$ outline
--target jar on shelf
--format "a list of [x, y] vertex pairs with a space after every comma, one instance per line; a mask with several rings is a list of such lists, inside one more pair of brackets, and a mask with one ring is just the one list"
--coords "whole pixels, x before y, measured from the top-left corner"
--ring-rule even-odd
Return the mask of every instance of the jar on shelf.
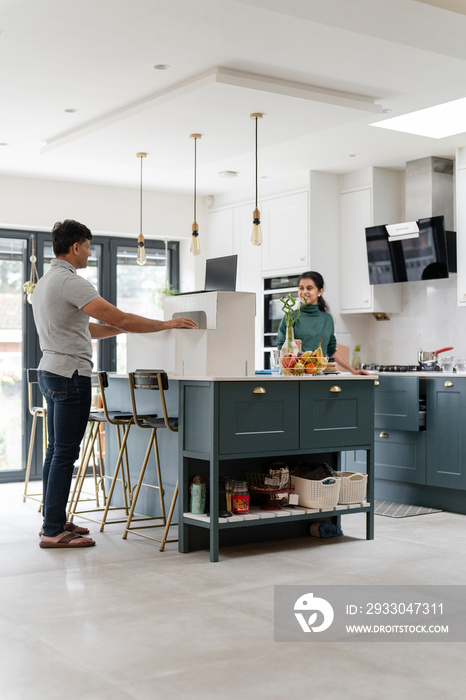
[[234, 485], [232, 495], [232, 511], [234, 515], [243, 515], [249, 513], [249, 502], [250, 498], [246, 481], [237, 481]]

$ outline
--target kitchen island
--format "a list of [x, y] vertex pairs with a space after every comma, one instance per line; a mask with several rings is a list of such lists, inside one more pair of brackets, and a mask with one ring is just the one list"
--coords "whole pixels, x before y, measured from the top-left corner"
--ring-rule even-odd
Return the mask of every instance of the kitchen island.
[[[312, 521], [331, 518], [338, 523], [342, 515], [358, 512], [366, 512], [366, 538], [373, 539], [373, 408], [374, 376], [357, 376], [343, 373], [336, 375], [302, 376], [265, 375], [222, 377], [171, 377], [179, 383], [179, 459], [180, 507], [179, 548], [180, 552], [209, 547], [211, 561], [217, 561], [220, 545], [307, 535]], [[364, 471], [368, 473], [367, 501], [354, 507], [340, 506], [324, 511], [306, 508], [290, 508], [280, 511], [255, 511], [248, 515], [219, 518], [219, 482], [221, 478], [244, 479], [245, 472], [265, 472], [273, 461], [283, 461], [291, 468], [304, 461], [310, 463], [326, 462], [338, 470], [340, 463], [340, 454], [350, 448], [364, 452], [366, 456]], [[209, 515], [196, 515], [189, 513], [189, 485], [197, 474], [209, 485]]]
[[[170, 414], [179, 416], [179, 434], [160, 431], [160, 447], [164, 486], [168, 504], [178, 475], [179, 481], [179, 552], [186, 552], [209, 548], [211, 561], [218, 561], [220, 546], [308, 535], [311, 521], [331, 519], [338, 523], [343, 515], [360, 512], [366, 513], [366, 539], [374, 538], [373, 493], [373, 457], [374, 376], [358, 376], [342, 373], [316, 376], [290, 377], [278, 375], [187, 377], [169, 375], [168, 401]], [[329, 510], [290, 507], [283, 510], [255, 512], [243, 516], [219, 517], [219, 484], [221, 477], [244, 479], [245, 472], [265, 470], [274, 461], [284, 461], [290, 468], [301, 462], [325, 462], [335, 469], [340, 468], [340, 454], [348, 450], [355, 450], [365, 455], [364, 471], [368, 474], [366, 502], [350, 506], [339, 505]], [[189, 513], [189, 487], [195, 475], [202, 476], [208, 486], [208, 516]], [[146, 443], [145, 431], [133, 427], [129, 439], [130, 462], [134, 470], [140, 465]], [[127, 409], [128, 381], [126, 377], [114, 375], [109, 377], [112, 399], [123, 409]], [[146, 392], [144, 410], [157, 410], [157, 397], [146, 396], [157, 392]], [[140, 496], [144, 514], [156, 515], [156, 502], [146, 502]], [[149, 466], [146, 482], [151, 483], [152, 475]], [[116, 453], [110, 439], [109, 454]]]

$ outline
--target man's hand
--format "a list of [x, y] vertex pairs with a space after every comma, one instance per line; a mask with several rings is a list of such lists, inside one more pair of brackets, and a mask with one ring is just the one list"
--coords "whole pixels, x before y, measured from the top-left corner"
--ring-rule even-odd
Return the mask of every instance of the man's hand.
[[179, 328], [190, 328], [194, 329], [198, 328], [197, 324], [192, 320], [188, 318], [181, 317], [177, 317], [166, 322], [166, 326], [168, 329]]

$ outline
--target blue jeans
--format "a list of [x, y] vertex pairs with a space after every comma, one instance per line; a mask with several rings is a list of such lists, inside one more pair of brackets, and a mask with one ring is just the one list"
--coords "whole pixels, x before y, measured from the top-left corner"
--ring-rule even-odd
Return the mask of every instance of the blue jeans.
[[47, 405], [47, 418], [48, 444], [43, 467], [43, 534], [53, 537], [63, 532], [66, 521], [66, 507], [70, 490], [74, 465], [79, 455], [80, 445], [86, 429], [91, 403], [91, 377], [80, 376], [76, 371], [70, 379], [45, 371], [38, 370], [38, 383]]

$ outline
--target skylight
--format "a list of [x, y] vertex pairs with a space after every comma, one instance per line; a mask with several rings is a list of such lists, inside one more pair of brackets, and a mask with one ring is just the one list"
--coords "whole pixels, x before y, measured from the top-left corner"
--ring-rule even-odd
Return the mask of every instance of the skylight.
[[438, 139], [466, 132], [466, 97], [425, 109], [370, 124], [377, 127]]

